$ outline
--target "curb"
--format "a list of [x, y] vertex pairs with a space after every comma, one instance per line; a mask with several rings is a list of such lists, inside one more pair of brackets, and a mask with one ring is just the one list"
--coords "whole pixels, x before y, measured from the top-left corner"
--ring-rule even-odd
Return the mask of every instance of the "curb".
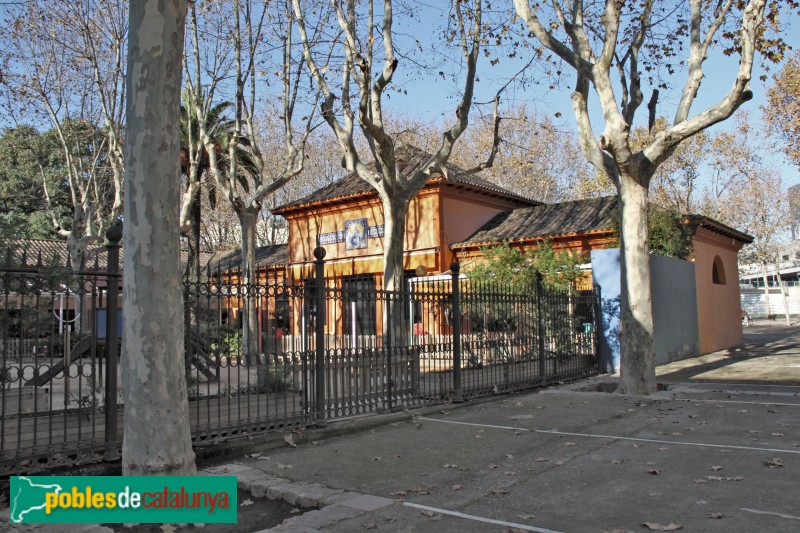
[[399, 500], [394, 500], [376, 496], [330, 488], [317, 483], [297, 482], [271, 476], [258, 469], [242, 464], [234, 463], [205, 469], [197, 472], [201, 475], [224, 476], [236, 475], [238, 488], [250, 492], [253, 498], [267, 498], [273, 500], [280, 500], [303, 509], [313, 509], [308, 512], [290, 518], [274, 528], [263, 530], [257, 533], [312, 533], [330, 525], [390, 506], [399, 504]]

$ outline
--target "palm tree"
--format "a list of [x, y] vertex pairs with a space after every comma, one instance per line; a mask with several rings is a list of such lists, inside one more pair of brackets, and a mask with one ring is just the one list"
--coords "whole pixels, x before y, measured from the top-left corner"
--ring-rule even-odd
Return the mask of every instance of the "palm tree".
[[[200, 232], [202, 220], [201, 201], [201, 191], [204, 180], [208, 180], [207, 187], [209, 202], [212, 209], [216, 209], [216, 187], [213, 179], [208, 179], [210, 163], [208, 153], [200, 138], [196, 112], [193, 110], [194, 102], [184, 94], [184, 103], [181, 107], [181, 146], [180, 159], [182, 172], [186, 177], [186, 195], [184, 203], [188, 209], [183, 209], [181, 218], [182, 230], [188, 237], [189, 255], [186, 274], [191, 279], [196, 279], [200, 271]], [[206, 121], [206, 129], [214, 142], [217, 158], [221, 160], [228, 158], [231, 135], [235, 122], [225, 114], [234, 105], [226, 101], [214, 105], [209, 110]], [[258, 171], [249, 139], [240, 138], [234, 154], [238, 161], [237, 181], [245, 191], [249, 191], [249, 181], [246, 177]], [[227, 164], [220, 168], [230, 168]]]

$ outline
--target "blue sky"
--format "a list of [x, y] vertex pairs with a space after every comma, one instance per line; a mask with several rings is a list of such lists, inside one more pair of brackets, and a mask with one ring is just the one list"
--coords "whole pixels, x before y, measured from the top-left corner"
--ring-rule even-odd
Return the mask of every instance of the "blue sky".
[[[414, 63], [414, 55], [406, 60], [402, 59], [394, 80], [397, 87], [408, 88], [408, 94], [392, 94], [387, 106], [393, 112], [422, 117], [430, 123], [450, 122], [458, 100], [458, 90], [463, 83], [460, 77], [457, 83], [448, 75], [458, 73], [458, 67], [445, 65], [441, 66], [448, 78], [444, 79], [437, 74], [413, 72], [413, 68], [405, 70], [403, 63]], [[539, 83], [530, 83], [524, 88], [518, 87], [505, 93], [505, 102], [524, 102], [528, 108], [550, 116], [566, 130], [577, 131], [570, 98], [574, 82], [569, 67], [564, 65], [564, 73], [555, 89], [550, 89], [554, 79], [538, 75]], [[704, 65], [705, 77], [692, 110], [693, 116], [717, 102], [732, 86], [738, 66], [738, 56], [728, 57], [714, 51]], [[502, 59], [499, 65], [491, 67], [487, 58], [482, 58], [479, 67], [480, 82], [476, 86], [476, 101], [489, 101], [499, 87], [525, 63], [521, 60]], [[430, 0], [426, 3], [420, 1], [412, 29], [399, 28], [400, 33], [406, 35], [406, 46], [420, 35], [437, 35], [434, 21], [441, 20], [446, 10], [445, 4]], [[759, 108], [764, 102], [767, 89], [772, 79], [763, 82], [758, 79], [763, 73], [770, 77], [779, 67], [771, 66], [772, 72], [766, 72], [758, 57], [751, 86], [755, 97], [739, 109], [749, 112], [751, 124], [761, 125], [761, 112]], [[685, 77], [685, 72], [679, 71], [669, 80], [672, 86], [668, 91], [661, 90], [658, 111], [659, 115], [673, 116]], [[785, 40], [796, 50], [800, 50], [800, 18], [795, 14], [787, 20], [782, 33]], [[787, 185], [800, 184], [800, 170], [779, 156], [778, 166]], [[596, 135], [602, 133], [602, 118], [597, 100], [592, 98], [589, 104]], [[650, 89], [645, 89], [645, 102], [637, 114], [637, 125], [645, 125], [647, 118], [646, 102], [650, 96]], [[734, 117], [713, 127], [709, 131], [723, 131], [733, 127]], [[491, 112], [488, 105], [484, 112]]]

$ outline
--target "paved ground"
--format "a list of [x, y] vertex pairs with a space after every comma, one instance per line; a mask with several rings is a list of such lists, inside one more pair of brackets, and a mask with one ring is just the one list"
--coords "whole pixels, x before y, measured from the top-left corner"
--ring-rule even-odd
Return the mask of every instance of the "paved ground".
[[[253, 452], [204, 472], [238, 476], [241, 489], [249, 491], [255, 508], [277, 498], [303, 510], [269, 531], [311, 532], [315, 531], [348, 532], [366, 530], [440, 532], [602, 532], [609, 531], [783, 532], [800, 530], [800, 328], [765, 322], [747, 328], [745, 347], [659, 368], [659, 381], [665, 390], [645, 398], [600, 392], [613, 389], [614, 378], [602, 377], [525, 394], [506, 396], [453, 408], [397, 414], [390, 423], [356, 432], [293, 434], [296, 445]], [[350, 421], [330, 425], [333, 432]]]

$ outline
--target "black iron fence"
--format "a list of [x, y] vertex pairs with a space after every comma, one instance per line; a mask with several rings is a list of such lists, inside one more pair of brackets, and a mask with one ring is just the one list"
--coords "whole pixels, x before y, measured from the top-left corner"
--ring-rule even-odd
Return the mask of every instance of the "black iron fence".
[[[594, 291], [551, 291], [539, 284], [520, 294], [497, 284], [467, 279], [454, 263], [451, 272], [437, 276], [409, 277], [394, 291], [383, 290], [375, 276], [324, 277], [324, 253], [318, 253], [313, 276], [294, 280], [288, 270], [270, 271], [248, 286], [234, 272], [208, 269], [203, 275], [185, 282], [185, 356], [192, 432], [196, 445], [371, 413], [399, 410], [528, 388], [598, 373], [599, 294]], [[117, 245], [107, 247], [107, 265], [101, 260], [77, 269], [7, 256], [0, 268], [0, 473], [30, 472], [55, 466], [118, 458], [121, 443], [123, 407], [116, 361], [121, 331]]]

